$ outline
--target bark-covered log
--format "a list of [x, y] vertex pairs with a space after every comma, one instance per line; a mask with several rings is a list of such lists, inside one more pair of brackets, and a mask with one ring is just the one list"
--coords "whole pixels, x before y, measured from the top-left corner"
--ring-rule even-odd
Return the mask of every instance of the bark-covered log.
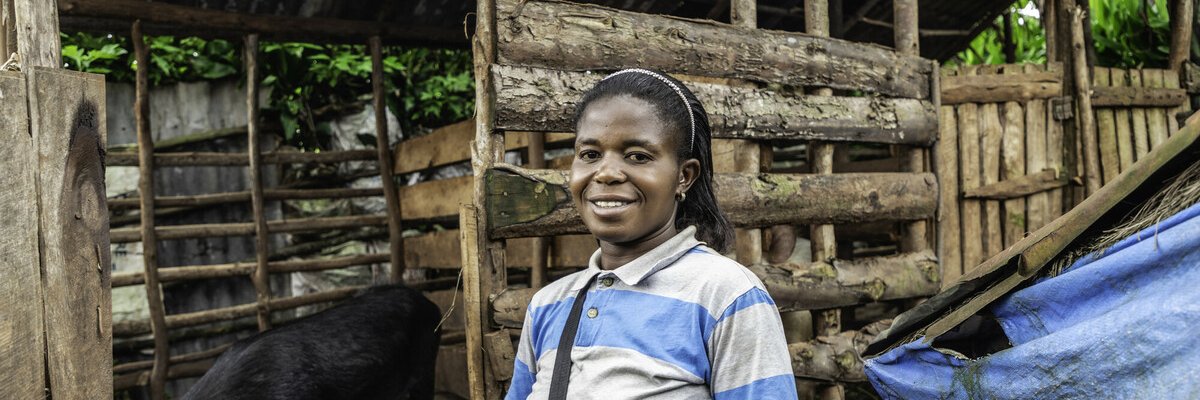
[[941, 105], [947, 105], [973, 102], [978, 103], [996, 103], [1008, 101], [1024, 101], [1049, 98], [1060, 96], [1062, 92], [1062, 74], [1058, 72], [1043, 72], [1037, 73], [1010, 75], [976, 75], [948, 76], [941, 79]]
[[[762, 89], [742, 88], [705, 82], [686, 82], [708, 112], [713, 138], [781, 139], [873, 142], [918, 145], [931, 145], [934, 139], [937, 126], [936, 113], [929, 101], [910, 99], [893, 99], [877, 97], [794, 96]], [[574, 131], [573, 119], [577, 103], [583, 93], [603, 77], [599, 74], [502, 65], [493, 65], [491, 71], [496, 93], [496, 128], [509, 130]]]
[[[838, 224], [877, 221], [908, 221], [932, 217], [936, 207], [937, 185], [933, 175], [928, 173], [884, 173], [805, 175], [732, 173], [716, 175], [714, 184], [720, 206], [736, 227], [762, 227], [780, 224]], [[512, 166], [505, 166], [488, 172], [486, 193], [491, 235], [495, 238], [541, 236], [587, 232], [565, 189], [569, 172], [554, 170], [528, 170]]]
[[[932, 252], [925, 252], [862, 259], [850, 261], [816, 262], [806, 266], [788, 264], [778, 265], [755, 265], [747, 267], [762, 280], [768, 292], [781, 309], [828, 309], [884, 300], [902, 299], [932, 295], [938, 292], [940, 285], [940, 277], [937, 261]], [[520, 328], [524, 320], [525, 311], [536, 289], [510, 289], [500, 294], [492, 302], [494, 322], [498, 325], [513, 328]]]
[[554, 1], [497, 0], [498, 12], [497, 27], [500, 63], [576, 70], [617, 69], [634, 67], [653, 68], [673, 73], [752, 80], [798, 86], [818, 86], [849, 90], [859, 90], [896, 97], [928, 99], [932, 64], [916, 56], [905, 56], [875, 45], [828, 38], [820, 38], [800, 33], [749, 29], [711, 21], [686, 19], [622, 11], [596, 6]]
[[820, 336], [811, 341], [789, 344], [788, 348], [792, 359], [792, 368], [795, 376], [804, 378], [843, 382], [862, 382], [866, 380], [861, 354], [877, 335], [891, 325], [891, 320], [883, 320], [868, 325], [857, 331], [847, 331], [831, 336]]
[[754, 265], [749, 267], [763, 282], [772, 297], [781, 308], [802, 309], [825, 309], [885, 300], [904, 299], [932, 295], [938, 292], [941, 281], [937, 260], [931, 250], [892, 256], [865, 258], [845, 261], [835, 260], [831, 263], [815, 262], [808, 265]]

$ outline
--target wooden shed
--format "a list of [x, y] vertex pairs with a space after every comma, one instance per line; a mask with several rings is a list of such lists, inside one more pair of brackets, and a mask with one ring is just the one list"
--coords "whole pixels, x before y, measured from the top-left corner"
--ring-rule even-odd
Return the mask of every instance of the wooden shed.
[[[1045, 1], [1050, 64], [940, 68], [938, 62], [952, 57], [1011, 3], [938, 0], [771, 0], [597, 1], [510, 0], [395, 2], [257, 0], [237, 1], [39, 0], [4, 4], [3, 54], [20, 53], [21, 71], [0, 74], [0, 93], [27, 99], [5, 103], [0, 119], [16, 126], [0, 160], [19, 174], [4, 174], [7, 226], [29, 227], [1, 245], [12, 267], [0, 271], [10, 290], [0, 306], [32, 317], [5, 346], [23, 349], [3, 375], [17, 398], [41, 398], [48, 387], [59, 398], [107, 398], [113, 389], [148, 388], [151, 398], [164, 399], [167, 380], [202, 375], [226, 346], [188, 354], [169, 354], [173, 331], [253, 316], [259, 331], [280, 323], [279, 311], [349, 298], [359, 287], [294, 297], [277, 297], [268, 285], [271, 275], [388, 262], [394, 282], [407, 267], [449, 272], [448, 277], [407, 282], [453, 313], [443, 330], [438, 389], [450, 396], [499, 399], [512, 373], [513, 344], [531, 294], [544, 283], [584, 266], [594, 246], [563, 191], [568, 162], [553, 156], [573, 141], [570, 119], [578, 95], [607, 71], [640, 65], [671, 72], [692, 87], [712, 115], [719, 201], [738, 227], [736, 259], [758, 273], [781, 308], [797, 380], [804, 394], [831, 399], [843, 398], [843, 384], [864, 381], [859, 354], [882, 325], [871, 322], [895, 315], [1061, 214], [1179, 129], [1174, 114], [1189, 109], [1187, 95], [1198, 91], [1197, 69], [1187, 60], [1192, 2], [1178, 0], [1169, 69], [1091, 69], [1083, 51], [1082, 14], [1074, 0]], [[306, 153], [262, 151], [256, 79], [247, 79], [248, 127], [231, 127], [251, 145], [246, 153], [175, 152], [150, 138], [145, 72], [138, 73], [138, 151], [108, 154], [106, 166], [139, 166], [139, 199], [86, 201], [81, 212], [56, 210], [63, 170], [33, 153], [67, 155], [70, 142], [44, 132], [69, 126], [104, 126], [103, 121], [78, 122], [45, 110], [77, 110], [75, 117], [92, 115], [68, 100], [104, 108], [102, 79], [59, 71], [58, 31], [130, 32], [141, 65], [147, 57], [143, 33], [235, 38], [255, 50], [260, 40], [365, 44], [379, 78], [382, 48], [394, 45], [472, 49], [475, 60], [476, 117], [396, 144], [387, 142], [386, 121], [378, 120], [376, 150]], [[386, 227], [390, 252], [328, 259], [280, 260], [285, 249], [270, 248], [269, 234], [364, 227]], [[264, 164], [375, 161], [383, 187], [370, 189], [265, 187], [259, 179]], [[166, 165], [246, 167], [256, 179], [247, 191], [189, 196], [154, 196], [153, 170]], [[181, 314], [165, 313], [162, 284], [241, 276], [254, 282], [256, 302]], [[254, 236], [254, 261], [163, 268], [155, 262], [156, 243], [187, 238]], [[271, 221], [261, 210], [270, 200], [385, 196], [386, 214]], [[252, 222], [156, 226], [156, 208], [248, 204], [254, 209]], [[113, 327], [107, 313], [109, 287], [144, 285], [152, 314], [145, 320]], [[143, 272], [109, 275], [106, 248], [111, 243], [141, 241], [146, 247]], [[153, 360], [111, 365], [112, 336], [152, 336]], [[474, 175], [398, 186], [393, 176], [468, 163]], [[108, 209], [138, 209], [140, 227], [108, 230]], [[404, 239], [401, 227], [432, 220], [451, 228]], [[78, 266], [64, 259], [98, 264], [98, 278], [59, 273]], [[796, 235], [811, 240], [809, 257], [791, 261]], [[87, 222], [78, 235], [51, 229], [73, 219]], [[257, 50], [243, 55], [248, 77], [257, 76]], [[375, 109], [384, 109], [381, 79], [373, 79]], [[51, 333], [95, 331], [86, 343]], [[506, 164], [504, 155], [516, 153], [525, 165]], [[18, 260], [40, 259], [40, 269]], [[45, 96], [55, 90], [72, 96]]]

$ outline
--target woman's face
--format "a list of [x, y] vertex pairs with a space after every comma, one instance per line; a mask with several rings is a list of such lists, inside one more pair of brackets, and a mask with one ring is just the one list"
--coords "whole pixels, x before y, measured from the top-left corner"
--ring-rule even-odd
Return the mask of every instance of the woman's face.
[[699, 162], [693, 159], [680, 164], [676, 154], [677, 142], [674, 133], [669, 131], [650, 102], [627, 95], [619, 95], [595, 101], [585, 110], [579, 122], [569, 188], [575, 205], [589, 231], [600, 240], [612, 244], [634, 244], [651, 241], [656, 238], [668, 239], [675, 234], [674, 223], [677, 193], [686, 192], [698, 174]]

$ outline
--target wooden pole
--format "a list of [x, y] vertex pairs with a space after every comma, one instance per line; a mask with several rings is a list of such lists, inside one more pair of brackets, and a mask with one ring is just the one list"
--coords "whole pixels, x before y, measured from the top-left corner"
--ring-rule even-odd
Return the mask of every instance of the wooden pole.
[[157, 244], [154, 215], [154, 176], [153, 141], [150, 129], [150, 109], [148, 88], [149, 50], [145, 44], [141, 30], [141, 21], [134, 21], [130, 38], [134, 45], [135, 59], [137, 64], [134, 113], [136, 124], [136, 132], [139, 145], [139, 190], [144, 273], [144, 280], [150, 314], [150, 321], [155, 343], [154, 357], [155, 361], [150, 377], [150, 390], [152, 399], [161, 400], [165, 398], [165, 383], [169, 366], [169, 352], [165, 311], [157, 267]]
[[264, 203], [261, 162], [262, 155], [259, 141], [258, 106], [257, 101], [259, 85], [257, 60], [258, 52], [258, 34], [251, 34], [244, 37], [245, 62], [247, 89], [247, 112], [248, 152], [251, 181], [251, 198], [255, 229], [256, 270], [251, 277], [256, 291], [257, 319], [259, 331], [265, 331], [271, 328], [270, 313], [270, 293], [268, 264], [269, 260], [269, 231], [264, 213]]
[[[895, 0], [894, 5], [894, 34], [896, 51], [904, 55], [919, 56], [919, 45], [918, 6], [916, 0]], [[911, 222], [905, 225], [905, 232], [901, 244], [901, 250], [905, 252], [915, 252], [924, 250], [928, 248], [927, 231], [927, 221], [921, 220]], [[924, 148], [910, 148], [905, 150], [904, 157], [905, 171], [920, 172], [924, 170]]]
[[[837, 258], [837, 243], [833, 224], [819, 224], [810, 226], [811, 255], [814, 262], [830, 262]], [[806, 33], [819, 37], [826, 37], [830, 36], [829, 0], [805, 0]], [[809, 162], [812, 174], [833, 174], [833, 167], [835, 146], [831, 143], [815, 141], [810, 141], [809, 146]], [[841, 309], [829, 309], [817, 312], [812, 318], [814, 331], [813, 336], [834, 336], [841, 332]], [[844, 387], [839, 384], [817, 386], [817, 392], [820, 398], [830, 400], [839, 400], [845, 397]], [[817, 96], [831, 96], [833, 93], [831, 88], [816, 88], [811, 93]]]
[[1171, 37], [1168, 64], [1168, 68], [1172, 70], [1174, 74], [1179, 74], [1182, 70], [1183, 64], [1189, 60], [1191, 48], [1193, 13], [1193, 0], [1174, 0], [1172, 6], [1170, 18], [1171, 28]]
[[[20, 55], [22, 67], [27, 70], [31, 67], [37, 66], [53, 68], [61, 68], [61, 49], [56, 0], [21, 0], [14, 3], [16, 34], [16, 50]], [[2, 57], [7, 60], [8, 56]]]
[[1083, 9], [1077, 6], [1071, 9], [1072, 31], [1071, 40], [1072, 44], [1073, 76], [1077, 95], [1076, 100], [1078, 114], [1076, 119], [1079, 127], [1077, 134], [1081, 136], [1084, 169], [1083, 174], [1085, 185], [1085, 197], [1095, 193], [1101, 187], [1099, 149], [1091, 98], [1091, 83], [1087, 58], [1083, 37]]
[[482, 345], [484, 336], [494, 330], [489, 322], [489, 296], [508, 287], [504, 262], [504, 241], [491, 241], [488, 230], [488, 214], [486, 210], [486, 173], [498, 161], [502, 161], [505, 149], [503, 133], [495, 131], [495, 95], [490, 71], [497, 58], [496, 0], [477, 0], [476, 31], [472, 42], [473, 66], [476, 85], [475, 139], [472, 153], [473, 187], [472, 205], [460, 214], [461, 244], [463, 251], [465, 293], [475, 293], [473, 300], [466, 297], [468, 321], [475, 317], [476, 324], [468, 324], [467, 341], [467, 363], [472, 399], [500, 399], [502, 388], [492, 377], [492, 371], [485, 367], [489, 363], [484, 358]]
[[15, 18], [15, 9], [14, 0], [3, 0], [2, 5], [2, 17], [0, 17], [0, 56], [6, 61], [11, 54], [17, 51], [17, 38]]
[[[744, 265], [752, 265], [762, 262], [762, 229], [736, 229], [735, 233], [736, 259]], [[753, 142], [733, 141], [735, 154], [734, 158], [735, 162], [734, 169], [738, 172], [760, 172], [762, 161], [762, 145]], [[757, 29], [757, 0], [732, 0], [730, 4], [731, 8], [731, 21], [734, 26], [750, 29]]]
[[[550, 242], [547, 237], [538, 236], [540, 237], [534, 237], [531, 243], [531, 255], [530, 286], [533, 288], [540, 288], [546, 284], [546, 271], [548, 267], [548, 248]], [[532, 169], [540, 169], [545, 168], [545, 141], [546, 137], [544, 132], [529, 132], [528, 159], [528, 166]]]
[[387, 207], [390, 257], [390, 283], [402, 283], [405, 268], [404, 259], [404, 249], [401, 220], [401, 205], [393, 174], [392, 161], [388, 134], [386, 98], [384, 81], [381, 43], [381, 39], [377, 36], [372, 36], [369, 41], [372, 64], [373, 105], [375, 110], [376, 144], [380, 174]]

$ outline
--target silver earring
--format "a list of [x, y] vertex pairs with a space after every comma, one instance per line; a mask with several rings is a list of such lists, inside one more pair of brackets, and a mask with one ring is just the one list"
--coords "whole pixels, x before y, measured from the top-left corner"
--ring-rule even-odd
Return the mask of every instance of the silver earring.
[[679, 194], [678, 192], [676, 197], [679, 202], [682, 202], [686, 200], [686, 193], [680, 192]]

